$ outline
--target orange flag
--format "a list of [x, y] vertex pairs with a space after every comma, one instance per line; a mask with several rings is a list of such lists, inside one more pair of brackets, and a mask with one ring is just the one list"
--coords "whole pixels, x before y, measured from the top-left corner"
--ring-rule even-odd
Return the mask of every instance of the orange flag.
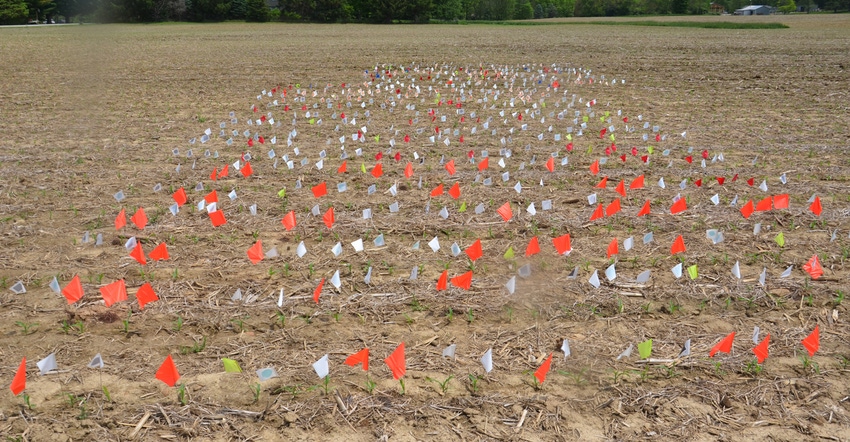
[[347, 169], [347, 161], [344, 160], [342, 164], [340, 166], [337, 171], [338, 174], [341, 174], [346, 173]]
[[550, 369], [551, 365], [552, 357], [552, 353], [547, 357], [547, 358], [535, 372], [534, 375], [535, 377], [542, 386]]
[[814, 200], [809, 207], [809, 210], [817, 216], [820, 216], [822, 212], [822, 207], [821, 202], [818, 196], [816, 196]]
[[399, 380], [406, 372], [405, 347], [403, 341], [384, 361], [391, 371], [395, 380]]
[[454, 199], [458, 199], [460, 197], [460, 193], [459, 184], [455, 183], [450, 189], [448, 192], [450, 196]]
[[183, 187], [182, 187], [175, 191], [172, 195], [173, 200], [177, 203], [179, 207], [183, 206], [187, 201], [187, 196], [185, 191]]
[[313, 301], [317, 304], [319, 303], [319, 298], [326, 278], [322, 278], [320, 282], [314, 291]]
[[817, 279], [823, 275], [823, 269], [816, 254], [814, 254], [807, 263], [803, 265], [803, 270], [805, 270], [813, 279]]
[[224, 165], [218, 175], [218, 179], [224, 178], [228, 176], [229, 172], [229, 164], [225, 164], [227, 165]]
[[157, 371], [155, 375], [156, 379], [160, 380], [170, 387], [173, 387], [179, 379], [180, 377], [171, 355], [168, 355]]
[[647, 215], [650, 213], [650, 201], [646, 200], [645, 204], [643, 206], [636, 216], [639, 217]]
[[780, 194], [782, 195], [777, 195], [773, 197], [773, 201], [774, 209], [787, 209], [789, 206], [789, 194]]
[[763, 363], [768, 356], [769, 352], [768, 348], [770, 339], [770, 334], [767, 334], [764, 340], [755, 347], [752, 350], [755, 355], [757, 359], [759, 364]]
[[616, 255], [619, 253], [618, 248], [618, 242], [617, 238], [614, 238], [609, 244], [607, 248], [607, 258], [610, 259], [612, 255]]
[[754, 205], [752, 200], [749, 200], [740, 210], [741, 213], [744, 218], [747, 219], [751, 216], [754, 211], [755, 210]]
[[445, 168], [451, 177], [455, 174], [456, 170], [454, 160], [452, 160], [454, 159], [450, 160], [445, 164]]
[[217, 203], [218, 201], [217, 192], [218, 191], [214, 190], [204, 196], [204, 198], [206, 204]]
[[605, 216], [609, 216], [608, 217], [612, 216], [617, 213], [621, 210], [621, 205], [620, 200], [621, 199], [617, 198], [608, 205], [605, 210]]
[[170, 258], [167, 248], [166, 243], [161, 243], [153, 249], [149, 255], [150, 258], [155, 261], [166, 260]]
[[319, 198], [327, 194], [327, 189], [326, 182], [323, 182], [311, 188], [313, 194], [315, 198]]
[[807, 349], [810, 357], [814, 356], [815, 352], [819, 349], [819, 325], [816, 325], [813, 331], [805, 338], [801, 341], [803, 346]]
[[250, 164], [250, 162], [246, 162], [244, 166], [240, 169], [240, 173], [245, 177], [247, 178], [253, 174], [253, 170]]
[[592, 163], [590, 167], [590, 171], [593, 175], [597, 175], [599, 172], [599, 161], [597, 160]]
[[457, 276], [451, 279], [451, 282], [453, 286], [466, 290], [470, 290], [472, 279], [473, 274], [471, 270], [467, 272]]
[[553, 238], [553, 243], [559, 255], [563, 255], [571, 251], [571, 239], [569, 234], [566, 234], [559, 237]]
[[286, 214], [283, 218], [281, 222], [286, 229], [287, 231], [291, 231], [296, 225], [296, 217], [294, 211], [290, 211], [290, 212]]
[[122, 228], [126, 225], [126, 213], [124, 208], [122, 208], [119, 213], [116, 217], [114, 222], [115, 228], [116, 230], [120, 230]]
[[431, 191], [430, 196], [431, 198], [437, 197], [443, 194], [444, 192], [444, 185], [441, 183]]
[[79, 276], [75, 275], [73, 279], [68, 283], [61, 293], [67, 300], [70, 305], [82, 298], [84, 294], [84, 292]]
[[127, 295], [125, 281], [122, 279], [102, 287], [98, 290], [100, 291], [106, 306], [108, 307], [117, 302], [127, 300]]
[[486, 170], [489, 166], [489, 157], [484, 157], [478, 164], [478, 170], [481, 171]]
[[482, 257], [483, 253], [482, 245], [480, 239], [477, 239], [474, 243], [465, 250], [465, 252], [468, 256], [473, 262]]
[[592, 214], [589, 221], [593, 221], [600, 218], [604, 217], [604, 209], [602, 205], [603, 204], [598, 204], [596, 208]]
[[774, 196], [773, 201], [774, 209], [787, 209], [789, 206], [789, 194], [782, 194]]
[[217, 168], [214, 167], [214, 168], [210, 175], [210, 179], [213, 181], [216, 181], [218, 172]]
[[226, 223], [226, 220], [222, 210], [217, 210], [209, 213], [209, 217], [214, 227], [218, 227]]
[[534, 255], [540, 252], [538, 237], [536, 236], [529, 241], [525, 253], [525, 257], [529, 257]]
[[505, 204], [500, 207], [497, 211], [497, 212], [503, 219], [506, 223], [512, 219], [513, 215], [509, 202], [506, 202]]
[[550, 172], [554, 172], [554, 158], [550, 156], [546, 163], [545, 164], [546, 169]]
[[383, 174], [382, 164], [380, 163], [376, 163], [376, 164], [370, 173], [375, 178], [380, 178]]
[[369, 348], [364, 348], [356, 353], [349, 356], [344, 362], [345, 364], [353, 367], [354, 366], [362, 362], [362, 367], [364, 371], [368, 371], [369, 359]]
[[731, 351], [735, 335], [735, 332], [732, 332], [723, 339], [710, 350], [709, 355], [712, 358], [717, 352], [730, 353]]
[[644, 175], [641, 175], [637, 177], [630, 183], [629, 188], [631, 190], [640, 189], [644, 188]]
[[767, 211], [771, 210], [773, 203], [773, 199], [769, 196], [765, 198], [758, 202], [755, 207], [755, 211], [760, 212]]
[[26, 389], [26, 357], [24, 357], [21, 362], [17, 371], [10, 385], [10, 389], [16, 397], [18, 395]]
[[440, 276], [437, 283], [436, 288], [437, 291], [441, 291], [446, 290], [447, 286], [448, 277], [448, 273], [445, 269]]
[[410, 179], [413, 175], [413, 170], [412, 163], [408, 162], [404, 170], [404, 174], [405, 178]]
[[139, 308], [143, 309], [146, 304], [159, 300], [150, 283], [146, 283], [138, 289], [136, 294], [137, 300], [139, 304]]
[[250, 261], [255, 265], [263, 259], [264, 257], [261, 240], [259, 240], [247, 250], [247, 255]]
[[130, 256], [142, 265], [146, 265], [146, 261], [145, 254], [143, 250], [140, 242], [137, 242], [133, 250], [131, 251]]
[[140, 207], [136, 212], [130, 219], [140, 230], [144, 229], [148, 222], [144, 209]]
[[329, 208], [325, 213], [323, 216], [323, 221], [329, 230], [330, 229], [332, 228], [335, 221], [334, 211], [333, 207], [329, 207]]
[[687, 208], [686, 202], [685, 198], [680, 198], [680, 199], [673, 203], [671, 206], [670, 210], [673, 215], [680, 213], [686, 210]]
[[615, 188], [615, 191], [621, 195], [621, 196], [626, 197], [625, 184], [623, 180], [621, 180]]
[[606, 188], [607, 184], [608, 177], [606, 176], [601, 179], [600, 182], [594, 187], [602, 189]]
[[674, 241], [671, 247], [671, 255], [674, 255], [678, 253], [685, 252], [686, 250], [682, 235], [679, 235]]

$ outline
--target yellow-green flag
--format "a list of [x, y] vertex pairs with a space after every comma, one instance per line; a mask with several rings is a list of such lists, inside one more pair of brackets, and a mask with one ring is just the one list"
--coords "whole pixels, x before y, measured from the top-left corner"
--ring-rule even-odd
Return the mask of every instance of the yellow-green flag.
[[652, 338], [638, 344], [639, 354], [642, 359], [647, 359], [651, 356], [652, 350]]
[[225, 358], [221, 358], [224, 366], [225, 372], [230, 373], [240, 373], [243, 371], [236, 360]]
[[654, 147], [652, 146], [648, 146], [647, 149], [649, 154], [653, 154], [654, 152]]
[[784, 247], [785, 243], [784, 235], [781, 231], [775, 238], [775, 242], [781, 247]]
[[504, 256], [504, 258], [509, 260], [514, 258], [514, 251], [511, 245], [508, 249], [505, 253]]
[[698, 268], [696, 264], [689, 266], [687, 269], [688, 274], [691, 279], [694, 280], [698, 277]]
[[360, 166], [361, 173], [366, 173], [365, 163], [361, 163], [361, 168]]
[[278, 195], [280, 198], [284, 198], [286, 195], [286, 188], [282, 188], [278, 193]]
[[462, 213], [466, 211], [467, 209], [467, 203], [465, 202], [463, 202], [458, 210], [459, 213]]

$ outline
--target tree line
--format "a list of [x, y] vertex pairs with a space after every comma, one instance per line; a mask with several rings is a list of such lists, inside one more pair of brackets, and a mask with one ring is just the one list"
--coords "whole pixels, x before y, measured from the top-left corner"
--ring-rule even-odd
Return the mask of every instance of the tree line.
[[[0, 0], [0, 24], [24, 23], [35, 20], [39, 22], [55, 20], [102, 22], [213, 21], [235, 20], [258, 21], [294, 21], [332, 23], [342, 22], [383, 23], [407, 22], [411, 23], [454, 22], [481, 20], [501, 21], [579, 16], [616, 16], [682, 14], [705, 14], [711, 11], [711, 0]], [[800, 0], [795, 4], [793, 0], [717, 0], [713, 2], [729, 12], [753, 3], [781, 7], [783, 12], [791, 12], [800, 4], [806, 11], [818, 9], [836, 11], [850, 9], [850, 0]]]

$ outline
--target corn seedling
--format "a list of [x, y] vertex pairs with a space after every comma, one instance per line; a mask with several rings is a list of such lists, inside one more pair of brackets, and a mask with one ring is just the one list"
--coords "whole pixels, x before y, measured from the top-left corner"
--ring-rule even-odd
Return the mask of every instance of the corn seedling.
[[177, 389], [177, 397], [178, 401], [181, 405], [186, 406], [188, 402], [188, 397], [185, 384], [180, 384]]
[[184, 323], [184, 322], [183, 318], [179, 315], [178, 315], [176, 320], [173, 323], [172, 329], [176, 332], [180, 332]]
[[365, 383], [366, 390], [371, 396], [376, 386], [376, 384], [367, 374], [367, 377]]
[[434, 382], [439, 385], [441, 392], [442, 395], [446, 394], [450, 386], [449, 382], [450, 384], [451, 379], [453, 379], [453, 375], [451, 375], [443, 381], [440, 381], [436, 379], [428, 377], [426, 377], [426, 381]]
[[35, 331], [34, 329], [38, 327], [38, 323], [33, 323], [20, 321], [16, 321], [15, 324], [16, 325], [22, 328], [23, 334], [27, 335]]
[[253, 403], [257, 403], [259, 400], [260, 395], [262, 390], [262, 387], [260, 383], [256, 383], [249, 386], [253, 395], [254, 401], [253, 399]]
[[819, 364], [804, 354], [800, 356], [800, 360], [802, 365], [803, 370], [806, 374], [813, 371], [816, 374], [820, 375], [820, 369]]

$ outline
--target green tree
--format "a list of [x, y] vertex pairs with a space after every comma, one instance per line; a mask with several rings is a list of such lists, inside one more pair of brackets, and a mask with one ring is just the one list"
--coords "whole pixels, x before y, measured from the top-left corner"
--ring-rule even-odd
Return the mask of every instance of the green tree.
[[778, 4], [778, 11], [782, 13], [788, 14], [796, 11], [797, 6], [794, 0], [780, 0]]
[[457, 20], [466, 18], [462, 0], [434, 0], [432, 4], [432, 16], [437, 19], [450, 21], [453, 20]]
[[520, 0], [516, 3], [515, 10], [513, 15], [513, 19], [521, 20], [525, 20], [534, 18], [534, 10], [529, 0]]
[[20, 24], [25, 23], [28, 12], [27, 4], [22, 0], [0, 0], [0, 24]]
[[674, 14], [684, 14], [687, 12], [688, 4], [688, 0], [672, 0], [671, 5], [671, 12]]
[[270, 11], [264, 0], [245, 0], [245, 20], [249, 22], [267, 22], [269, 19], [269, 15]]

